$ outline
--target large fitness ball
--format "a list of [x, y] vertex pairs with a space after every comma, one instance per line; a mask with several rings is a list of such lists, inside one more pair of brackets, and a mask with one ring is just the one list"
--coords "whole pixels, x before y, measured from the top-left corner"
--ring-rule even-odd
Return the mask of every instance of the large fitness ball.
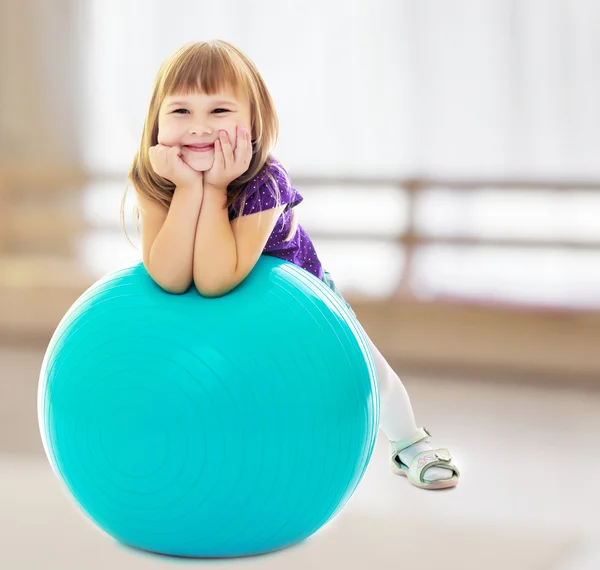
[[184, 295], [167, 294], [154, 283], [141, 263], [110, 273], [87, 290], [68, 311], [51, 339], [41, 370], [38, 401], [39, 424], [44, 445], [53, 470], [84, 513], [109, 535], [127, 545], [157, 553], [198, 557], [219, 557], [249, 555], [280, 549], [309, 537], [339, 512], [359, 484], [374, 448], [380, 414], [374, 363], [364, 334], [344, 302], [314, 276], [292, 264], [264, 255], [247, 279], [231, 293], [219, 298], [202, 298], [193, 287]]

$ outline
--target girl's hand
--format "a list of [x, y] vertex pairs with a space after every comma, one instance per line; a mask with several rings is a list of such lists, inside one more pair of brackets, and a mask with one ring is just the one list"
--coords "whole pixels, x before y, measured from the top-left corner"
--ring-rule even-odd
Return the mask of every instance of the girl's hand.
[[159, 144], [149, 149], [149, 156], [150, 162], [156, 174], [172, 182], [176, 187], [183, 186], [196, 186], [202, 183], [204, 173], [193, 170], [188, 164], [184, 162], [181, 156], [181, 148], [178, 146], [171, 147]]
[[252, 156], [252, 145], [249, 131], [243, 127], [237, 126], [237, 137], [235, 151], [233, 150], [231, 142], [226, 131], [220, 131], [219, 135], [219, 139], [215, 141], [215, 159], [212, 167], [204, 173], [204, 184], [222, 190], [227, 188], [230, 183], [244, 173], [249, 167]]

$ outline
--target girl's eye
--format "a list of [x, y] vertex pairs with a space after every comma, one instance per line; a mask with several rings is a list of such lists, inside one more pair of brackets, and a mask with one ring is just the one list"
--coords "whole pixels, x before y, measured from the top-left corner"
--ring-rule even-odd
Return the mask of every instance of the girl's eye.
[[[222, 114], [230, 112], [228, 109], [220, 108], [218, 108], [213, 111], [213, 113], [218, 114]], [[173, 113], [178, 114], [189, 114], [189, 110], [182, 108], [173, 111]]]

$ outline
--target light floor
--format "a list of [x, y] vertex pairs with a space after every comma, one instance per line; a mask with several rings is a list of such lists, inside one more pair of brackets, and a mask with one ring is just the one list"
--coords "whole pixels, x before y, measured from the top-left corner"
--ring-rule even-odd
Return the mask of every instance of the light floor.
[[43, 354], [42, 350], [0, 348], [0, 564], [2, 570], [73, 570], [165, 568], [178, 566], [301, 569], [405, 568], [459, 570], [600, 570], [600, 442], [600, 392], [501, 384], [450, 381], [436, 378], [404, 378], [420, 423], [433, 432], [436, 444], [449, 447], [464, 474], [460, 486], [452, 491], [427, 492], [410, 486], [405, 479], [392, 476], [387, 469], [387, 447], [381, 437], [367, 474], [353, 498], [334, 521], [301, 545], [273, 555], [230, 561], [191, 561], [140, 553], [115, 543], [85, 519], [59, 487], [45, 460], [37, 431], [36, 400], [37, 375]]

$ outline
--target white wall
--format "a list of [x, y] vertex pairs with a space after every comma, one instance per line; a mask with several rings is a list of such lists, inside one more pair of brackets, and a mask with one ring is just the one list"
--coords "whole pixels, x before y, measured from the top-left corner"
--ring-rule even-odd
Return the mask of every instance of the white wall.
[[276, 0], [180, 1], [90, 0], [84, 57], [88, 63], [89, 161], [95, 168], [125, 170], [138, 141], [154, 75], [162, 60], [185, 41], [220, 37], [235, 42], [255, 60], [267, 81], [278, 106], [282, 125], [279, 154], [290, 167], [304, 172], [401, 174], [405, 173], [528, 176], [600, 176], [600, 126], [599, 5], [592, 0], [378, 0], [280, 2]]
[[[162, 60], [183, 43], [193, 40], [223, 38], [239, 45], [257, 64], [265, 78], [276, 102], [281, 121], [279, 155], [288, 165], [302, 171], [349, 172], [379, 171], [396, 172], [410, 163], [410, 120], [407, 88], [405, 36], [402, 31], [400, 4], [392, 0], [333, 2], [310, 0], [290, 3], [270, 0], [254, 3], [239, 1], [203, 2], [199, 1], [145, 2], [145, 11], [137, 10], [141, 3], [131, 0], [90, 0], [89, 34], [86, 49], [89, 59], [89, 126], [90, 132], [89, 161], [95, 168], [123, 169], [127, 167], [138, 142], [154, 76]], [[251, 7], [258, 4], [263, 7], [259, 12]]]
[[281, 119], [280, 157], [297, 172], [409, 174], [600, 177], [600, 4], [592, 0], [309, 0], [294, 2], [274, 0], [180, 0], [165, 2], [158, 0], [55, 0], [25, 0], [17, 2], [0, 1], [0, 153], [4, 158], [14, 156], [63, 162], [76, 161], [82, 153], [93, 170], [125, 171], [137, 146], [154, 76], [161, 61], [184, 42], [221, 36], [241, 46], [258, 64], [274, 95]]
[[415, 92], [418, 157], [415, 164], [423, 171], [463, 174], [556, 177], [600, 177], [600, 123], [600, 4], [591, 0], [421, 0], [410, 3], [414, 73], [412, 79]]

